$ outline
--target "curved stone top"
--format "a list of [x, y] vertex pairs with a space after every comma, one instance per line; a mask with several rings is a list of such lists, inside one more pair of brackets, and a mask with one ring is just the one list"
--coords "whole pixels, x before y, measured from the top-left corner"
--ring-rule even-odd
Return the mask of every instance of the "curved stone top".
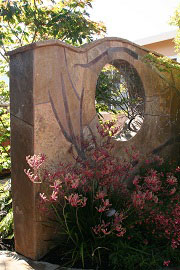
[[[93, 48], [94, 47], [107, 41], [117, 41], [129, 44], [141, 49], [147, 52], [151, 52], [153, 51], [149, 50], [128, 40], [120, 38], [114, 37], [106, 37], [102, 39], [99, 39], [90, 43], [87, 43], [79, 47], [76, 47], [66, 43], [59, 40], [53, 40], [55, 39], [49, 40], [40, 41], [38, 42], [29, 44], [24, 46], [8, 52], [7, 55], [11, 56], [12, 55], [23, 52], [29, 50], [35, 49], [41, 47], [52, 46], [56, 46], [65, 47], [71, 50], [79, 53], [83, 53]], [[155, 54], [160, 56], [161, 55], [156, 52], [153, 52]]]

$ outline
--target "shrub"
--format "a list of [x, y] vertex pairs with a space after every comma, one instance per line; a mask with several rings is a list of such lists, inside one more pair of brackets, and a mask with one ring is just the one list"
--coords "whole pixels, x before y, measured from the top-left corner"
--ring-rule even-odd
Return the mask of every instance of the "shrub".
[[153, 157], [145, 162], [140, 174], [135, 176], [132, 189], [128, 189], [126, 183], [140, 159], [138, 152], [134, 149], [126, 150], [130, 158], [128, 162], [126, 160], [111, 156], [112, 145], [109, 134], [114, 135], [118, 129], [113, 129], [111, 123], [106, 123], [104, 127], [98, 128], [102, 138], [101, 143], [97, 143], [96, 138], [92, 137], [90, 141], [83, 142], [86, 155], [84, 160], [77, 157], [74, 164], [60, 164], [58, 169], [54, 173], [47, 171], [44, 166], [46, 158], [43, 154], [26, 157], [27, 161], [32, 170], [25, 171], [31, 181], [35, 183], [44, 182], [49, 184], [49, 191], [40, 194], [40, 205], [42, 210], [49, 214], [53, 211], [56, 216], [56, 220], [59, 225], [59, 235], [64, 234], [66, 240], [59, 239], [59, 243], [63, 251], [62, 258], [62, 262], [67, 263], [69, 266], [78, 265], [82, 267], [97, 267], [115, 269], [151, 269], [154, 267], [160, 267], [164, 265], [180, 263], [178, 248], [180, 244], [180, 235], [179, 176], [180, 168], [176, 167], [171, 170], [165, 167], [162, 160], [158, 157]]
[[9, 91], [7, 86], [5, 82], [4, 81], [0, 81], [0, 174], [3, 169], [10, 169], [10, 122], [9, 103]]
[[13, 237], [13, 219], [12, 204], [12, 200], [10, 188], [10, 184], [11, 183], [7, 182], [4, 184], [0, 185], [0, 240], [5, 239], [12, 239]]
[[0, 108], [0, 172], [4, 169], [10, 169], [11, 165], [10, 156], [10, 115], [6, 108]]

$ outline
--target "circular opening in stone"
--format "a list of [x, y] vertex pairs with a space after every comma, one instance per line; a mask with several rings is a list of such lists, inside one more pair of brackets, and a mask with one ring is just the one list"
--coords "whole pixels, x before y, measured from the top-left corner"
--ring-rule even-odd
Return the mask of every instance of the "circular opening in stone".
[[104, 66], [100, 73], [97, 81], [96, 90], [95, 104], [97, 113], [99, 118], [102, 122], [108, 121], [115, 120], [115, 126], [119, 126], [119, 130], [114, 139], [121, 141], [125, 141], [129, 140], [137, 134], [141, 127], [144, 119], [145, 95], [143, 85], [141, 80], [135, 68], [126, 61], [122, 60], [116, 60], [111, 63]]

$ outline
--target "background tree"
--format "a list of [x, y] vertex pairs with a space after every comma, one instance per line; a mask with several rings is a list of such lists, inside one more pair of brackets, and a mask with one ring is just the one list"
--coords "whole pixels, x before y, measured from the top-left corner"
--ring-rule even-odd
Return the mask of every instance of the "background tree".
[[47, 1], [41, 0], [2, 0], [0, 10], [0, 53], [5, 62], [0, 62], [4, 65], [8, 60], [8, 56], [6, 56], [6, 52], [29, 43], [36, 42], [40, 40], [51, 39], [58, 39], [74, 45], [79, 45], [84, 42], [88, 42], [93, 40], [94, 35], [98, 35], [105, 33], [106, 29], [103, 24], [90, 20], [87, 10], [90, 6], [92, 8], [92, 0], [67, 0], [57, 1], [51, 0]]
[[95, 36], [103, 35], [106, 31], [106, 29], [103, 23], [90, 20], [88, 8], [92, 8], [92, 4], [93, 0], [62, 0], [60, 1], [54, 0], [0, 0], [0, 78], [2, 78], [0, 82], [0, 156], [1, 154], [0, 163], [0, 172], [2, 168], [9, 168], [10, 166], [9, 144], [7, 143], [10, 137], [9, 118], [9, 110], [7, 106], [9, 99], [9, 91], [8, 87], [3, 79], [8, 76], [9, 68], [9, 57], [5, 54], [9, 51], [33, 42], [49, 39], [58, 39], [76, 46], [80, 45], [85, 42], [89, 42], [93, 40]]
[[176, 36], [174, 40], [175, 44], [175, 47], [178, 53], [180, 53], [180, 4], [179, 5], [176, 9], [173, 16], [171, 17], [170, 24], [173, 25], [178, 26], [179, 28], [177, 31], [177, 32]]
[[[106, 65], [102, 70], [99, 75], [97, 82], [96, 89], [96, 109], [99, 114], [99, 116], [101, 116], [101, 112], [106, 111], [107, 111], [114, 114], [118, 114], [119, 111], [124, 104], [125, 95], [123, 95], [126, 91], [126, 87], [125, 82], [122, 82], [122, 76], [116, 68], [111, 65]], [[118, 98], [121, 97], [121, 99]]]
[[[126, 115], [130, 119], [134, 118], [137, 114], [143, 116], [143, 110], [140, 106], [143, 102], [143, 96], [140, 95], [135, 87], [130, 91], [131, 85], [127, 82], [129, 79], [128, 73], [126, 77], [116, 68], [112, 65], [107, 64], [102, 70], [98, 78], [96, 88], [96, 106], [97, 112], [107, 111], [114, 114], [122, 113]], [[133, 77], [134, 73], [131, 73], [131, 77]], [[130, 92], [133, 92], [132, 95]]]
[[129, 66], [122, 62], [119, 69], [115, 68], [114, 66], [109, 64], [104, 67], [100, 73], [97, 81], [96, 90], [96, 110], [100, 119], [104, 122], [106, 118], [105, 114], [102, 112], [107, 112], [112, 115], [107, 117], [114, 118], [118, 121], [115, 125], [123, 127], [116, 135], [115, 138], [119, 140], [128, 140], [134, 136], [139, 130], [143, 122], [144, 116], [144, 104], [145, 106], [144, 92], [143, 88], [138, 79], [138, 77], [133, 68]]

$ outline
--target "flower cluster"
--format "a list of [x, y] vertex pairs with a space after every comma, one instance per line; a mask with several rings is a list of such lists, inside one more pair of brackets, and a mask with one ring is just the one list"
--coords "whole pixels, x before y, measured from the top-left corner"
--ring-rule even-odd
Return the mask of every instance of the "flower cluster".
[[[135, 189], [132, 195], [132, 200], [134, 208], [136, 208], [140, 219], [144, 219], [145, 226], [153, 227], [153, 234], [156, 234], [157, 237], [166, 238], [170, 242], [173, 249], [177, 248], [180, 244], [180, 198], [178, 182], [178, 178], [171, 171], [165, 174], [161, 172], [159, 174], [157, 171], [150, 169], [145, 177], [136, 176], [133, 182]], [[176, 174], [179, 172], [175, 169]]]
[[77, 194], [77, 193], [73, 194], [70, 195], [66, 198], [69, 203], [72, 207], [85, 207], [86, 205], [87, 198], [86, 197], [82, 197], [82, 196]]
[[[133, 189], [129, 190], [124, 182], [140, 161], [139, 153], [135, 148], [125, 150], [129, 158], [129, 162], [116, 157], [112, 157], [111, 152], [113, 146], [108, 133], [114, 134], [116, 130], [112, 129], [112, 125], [108, 124], [104, 128], [98, 127], [99, 132], [103, 138], [101, 144], [97, 143], [94, 137], [90, 143], [84, 141], [84, 146], [86, 155], [85, 159], [76, 158], [74, 164], [66, 164], [60, 163], [58, 169], [53, 173], [46, 170], [42, 171], [42, 166], [46, 159], [44, 155], [35, 155], [32, 157], [28, 156], [27, 161], [33, 172], [29, 170], [24, 171], [32, 182], [39, 182], [44, 181], [49, 184], [49, 188], [48, 192], [40, 193], [41, 204], [49, 206], [53, 205], [60, 211], [58, 217], [62, 216], [67, 232], [73, 231], [76, 239], [78, 232], [85, 240], [88, 235], [93, 235], [92, 242], [94, 241], [94, 237], [98, 239], [110, 238], [115, 239], [120, 238], [130, 242], [133, 238], [134, 232], [140, 231], [146, 232], [144, 237], [142, 234], [142, 243], [147, 246], [152, 239], [163, 239], [170, 248], [175, 249], [179, 247], [180, 243], [180, 198], [179, 187], [180, 171], [179, 166], [172, 170], [164, 171], [162, 158], [156, 156], [148, 158], [144, 162], [143, 172], [133, 178]], [[161, 169], [151, 169], [152, 164], [156, 164]], [[170, 260], [165, 260], [163, 265], [168, 265]], [[67, 226], [76, 226], [68, 230]]]
[[99, 236], [104, 235], [108, 235], [113, 234], [117, 236], [118, 237], [123, 237], [123, 236], [126, 232], [126, 228], [123, 227], [122, 222], [125, 218], [123, 214], [123, 213], [118, 214], [116, 211], [114, 214], [114, 218], [112, 223], [110, 222], [105, 223], [105, 222], [106, 221], [102, 220], [101, 224], [99, 224], [92, 228], [93, 232], [97, 235]]
[[46, 156], [43, 154], [38, 154], [40, 155], [36, 155], [30, 156], [30, 155], [26, 157], [26, 160], [28, 164], [33, 170], [35, 172], [31, 172], [31, 171], [29, 168], [28, 170], [24, 169], [24, 171], [30, 180], [34, 183], [41, 183], [41, 180], [39, 176], [38, 171], [46, 159]]
[[46, 156], [44, 154], [40, 154], [40, 155], [27, 156], [26, 159], [27, 162], [30, 167], [34, 169], [39, 169], [42, 164], [43, 164], [46, 159]]

